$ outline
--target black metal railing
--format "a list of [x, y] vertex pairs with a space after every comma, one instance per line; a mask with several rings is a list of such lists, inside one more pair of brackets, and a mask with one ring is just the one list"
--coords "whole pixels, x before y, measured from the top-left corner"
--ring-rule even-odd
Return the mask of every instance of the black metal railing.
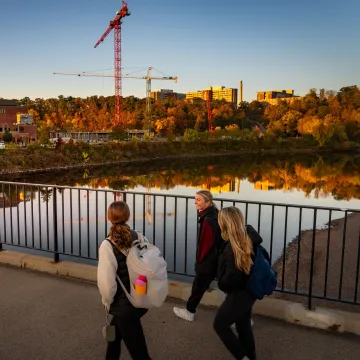
[[[153, 243], [161, 249], [167, 261], [170, 273], [183, 276], [194, 276], [197, 230], [197, 214], [192, 202], [193, 197], [158, 193], [122, 191], [36, 184], [7, 182], [0, 181], [0, 249], [22, 248], [24, 251], [51, 254], [55, 262], [65, 259], [94, 262], [97, 260], [99, 243], [107, 236], [110, 225], [106, 215], [108, 206], [112, 201], [121, 199], [127, 202], [131, 211], [130, 225], [135, 229], [141, 231]], [[279, 274], [278, 292], [288, 294], [304, 296], [308, 298], [308, 307], [311, 308], [313, 299], [322, 299], [359, 305], [360, 239], [360, 210], [248, 201], [221, 198], [214, 201], [219, 208], [226, 206], [237, 206], [243, 211], [247, 223], [251, 224], [259, 232], [270, 255], [272, 264]]]

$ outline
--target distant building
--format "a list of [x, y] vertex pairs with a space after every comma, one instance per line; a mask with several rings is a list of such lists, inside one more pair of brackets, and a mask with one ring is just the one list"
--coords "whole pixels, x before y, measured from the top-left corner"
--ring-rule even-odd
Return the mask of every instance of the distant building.
[[68, 142], [71, 139], [75, 141], [92, 142], [105, 142], [109, 141], [109, 135], [112, 131], [98, 131], [92, 132], [70, 131], [68, 132], [59, 130], [57, 131], [51, 131], [49, 135], [50, 141], [54, 142], [59, 138], [61, 138], [64, 142]]
[[33, 116], [30, 114], [28, 114], [28, 108], [24, 106], [18, 106], [15, 101], [9, 100], [0, 99], [0, 137], [2, 138], [3, 134], [7, 131], [11, 132], [16, 142], [25, 138], [29, 141], [37, 141], [37, 127], [33, 123]]
[[158, 89], [158, 90], [151, 92], [151, 98], [155, 100], [156, 101], [162, 101], [162, 102], [168, 99], [168, 98], [172, 98], [178, 100], [184, 100], [185, 98], [185, 94], [173, 92], [175, 91], [168, 89]]
[[294, 90], [271, 90], [269, 91], [265, 91], [257, 92], [257, 100], [261, 102], [266, 102], [270, 104], [274, 105], [278, 104], [278, 102], [283, 100], [288, 101], [292, 101], [299, 98], [299, 96], [294, 95]]
[[209, 87], [204, 90], [202, 90], [191, 92], [187, 92], [186, 94], [186, 98], [187, 100], [198, 99], [206, 100], [208, 91], [210, 90], [212, 94], [212, 100], [224, 100], [229, 103], [233, 104], [235, 106], [237, 105], [238, 91], [238, 89], [234, 88], [226, 88], [223, 86], [218, 86], [216, 87]]
[[[90, 132], [82, 131], [64, 131], [58, 130], [56, 131], [51, 131], [49, 135], [50, 142], [56, 142], [57, 139], [60, 138], [66, 143], [72, 139], [73, 141], [90, 142], [96, 143], [97, 142], [106, 142], [111, 141], [111, 137], [112, 131], [94, 131]], [[126, 129], [128, 140], [135, 136], [139, 138], [143, 138], [145, 134], [148, 134], [148, 130]], [[150, 137], [154, 137], [154, 133], [150, 133]]]

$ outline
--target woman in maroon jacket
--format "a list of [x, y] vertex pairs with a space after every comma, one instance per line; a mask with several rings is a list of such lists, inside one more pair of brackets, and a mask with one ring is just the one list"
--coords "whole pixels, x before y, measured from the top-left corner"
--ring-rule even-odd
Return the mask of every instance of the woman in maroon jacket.
[[200, 225], [197, 249], [195, 270], [196, 272], [191, 294], [188, 300], [186, 308], [182, 308], [174, 307], [174, 313], [181, 318], [188, 321], [193, 321], [195, 316], [196, 309], [200, 302], [204, 294], [209, 288], [212, 281], [217, 277], [218, 257], [224, 243], [221, 237], [221, 231], [218, 222], [218, 210], [213, 203], [213, 196], [208, 190], [201, 190], [196, 193], [195, 200], [195, 204], [196, 208], [199, 212], [199, 217], [198, 222]]

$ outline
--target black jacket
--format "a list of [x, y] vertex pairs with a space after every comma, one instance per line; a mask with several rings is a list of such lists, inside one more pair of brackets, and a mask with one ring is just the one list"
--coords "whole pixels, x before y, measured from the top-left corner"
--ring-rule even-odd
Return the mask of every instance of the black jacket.
[[[134, 308], [128, 299], [120, 284], [118, 280], [116, 280], [117, 284], [117, 291], [114, 297], [113, 302], [110, 307], [110, 314], [115, 315], [123, 315], [130, 311], [131, 312]], [[117, 270], [117, 274], [121, 280], [128, 292], [130, 293], [130, 282], [128, 270], [126, 262], [126, 256], [110, 241], [109, 241], [112, 246], [114, 253], [118, 266]], [[136, 231], [131, 230], [131, 236], [133, 241], [138, 238]]]
[[[249, 276], [235, 266], [235, 259], [233, 251], [230, 243], [228, 243], [225, 248], [219, 260], [219, 264], [217, 277], [218, 279], [218, 286], [220, 290], [226, 293], [230, 293], [238, 291], [245, 290], [247, 282]], [[246, 225], [247, 231], [249, 236], [253, 243], [253, 252], [254, 250], [253, 261], [257, 251], [257, 246], [261, 244], [263, 241], [261, 237], [251, 225]]]
[[[197, 261], [196, 266], [196, 272], [199, 272], [209, 274], [213, 274], [215, 279], [217, 271], [218, 265], [218, 261], [219, 255], [222, 251], [224, 247], [225, 243], [221, 236], [221, 230], [218, 223], [218, 212], [219, 212], [215, 206], [209, 206], [205, 211], [199, 218], [198, 221], [199, 226], [198, 229], [198, 239], [197, 254], [199, 250], [199, 246], [201, 241], [206, 241], [209, 239], [202, 239], [201, 235], [204, 222], [205, 220], [211, 227], [213, 232], [212, 236], [213, 246], [201, 262]], [[198, 258], [198, 255], [195, 257]]]

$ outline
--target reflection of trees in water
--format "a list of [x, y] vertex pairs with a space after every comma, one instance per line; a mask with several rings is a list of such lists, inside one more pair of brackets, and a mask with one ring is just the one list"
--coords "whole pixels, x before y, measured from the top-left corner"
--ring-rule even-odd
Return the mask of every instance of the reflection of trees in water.
[[107, 185], [109, 187], [112, 189], [117, 190], [124, 190], [128, 187], [129, 181], [128, 179], [118, 178], [110, 178]]
[[49, 202], [53, 193], [53, 192], [52, 188], [40, 188], [40, 196], [43, 202]]
[[[360, 155], [331, 153], [322, 155], [311, 154], [294, 156], [290, 158], [270, 156], [243, 156], [211, 160], [205, 159], [196, 162], [176, 161], [168, 163], [145, 164], [92, 168], [87, 170], [85, 177], [83, 171], [71, 172], [64, 174], [54, 174], [42, 175], [42, 182], [62, 184], [70, 186], [88, 186], [92, 188], [109, 188], [117, 190], [133, 189], [138, 186], [148, 188], [171, 189], [178, 185], [189, 186], [205, 186], [210, 183], [212, 187], [222, 187], [239, 178], [255, 184], [259, 182], [269, 182], [271, 189], [289, 191], [293, 189], [301, 190], [308, 197], [313, 191], [316, 198], [332, 196], [336, 199], [349, 200], [353, 198], [360, 198]], [[52, 189], [43, 189], [41, 191], [43, 201], [50, 201]]]
[[1, 184], [0, 187], [0, 207], [16, 206], [19, 202], [29, 202], [36, 197], [36, 192], [33, 187], [29, 186], [21, 186]]

